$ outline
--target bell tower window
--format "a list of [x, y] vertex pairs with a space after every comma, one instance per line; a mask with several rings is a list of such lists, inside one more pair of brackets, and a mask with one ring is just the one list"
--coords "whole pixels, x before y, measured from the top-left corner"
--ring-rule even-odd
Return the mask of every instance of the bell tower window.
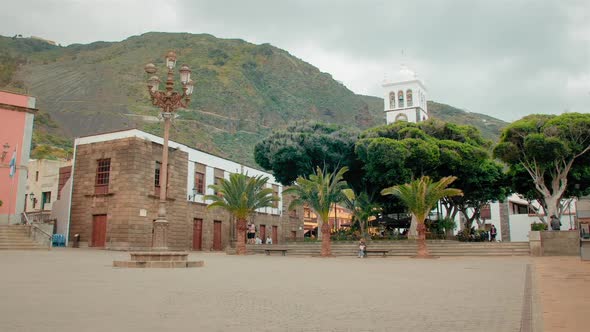
[[391, 91], [393, 92], [390, 92], [389, 97], [390, 109], [394, 109], [395, 107], [395, 92]]
[[401, 91], [398, 91], [398, 107], [403, 108], [404, 106], [404, 100], [403, 91], [399, 90]]
[[409, 88], [406, 92], [407, 106], [409, 107], [413, 106], [413, 101], [412, 90], [410, 89]]

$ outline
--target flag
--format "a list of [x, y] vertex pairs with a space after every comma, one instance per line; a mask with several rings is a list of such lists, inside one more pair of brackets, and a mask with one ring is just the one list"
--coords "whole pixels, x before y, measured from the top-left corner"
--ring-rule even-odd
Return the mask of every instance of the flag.
[[14, 175], [16, 171], [16, 148], [13, 152], [12, 157], [9, 164], [10, 169], [9, 176], [12, 178]]

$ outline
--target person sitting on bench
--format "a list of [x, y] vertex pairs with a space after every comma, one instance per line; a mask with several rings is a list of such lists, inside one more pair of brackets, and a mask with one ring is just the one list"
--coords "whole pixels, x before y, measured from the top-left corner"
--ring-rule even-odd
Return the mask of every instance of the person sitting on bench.
[[364, 239], [361, 239], [359, 243], [358, 259], [359, 258], [365, 258], [367, 254], [366, 253], [366, 247], [367, 247]]

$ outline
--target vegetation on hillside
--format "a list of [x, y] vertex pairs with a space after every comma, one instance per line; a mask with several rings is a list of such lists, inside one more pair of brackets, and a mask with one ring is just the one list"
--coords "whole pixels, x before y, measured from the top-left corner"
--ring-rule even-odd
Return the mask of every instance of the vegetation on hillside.
[[[269, 44], [256, 45], [237, 39], [221, 39], [207, 34], [163, 33], [151, 32], [119, 42], [97, 42], [85, 45], [76, 44], [65, 47], [55, 46], [35, 39], [0, 37], [0, 87], [19, 88], [37, 98], [37, 107], [51, 116], [58, 126], [46, 130], [34, 140], [39, 145], [59, 140], [57, 147], [72, 137], [134, 127], [156, 134], [160, 132], [161, 124], [145, 120], [158, 115], [159, 110], [151, 106], [146, 90], [143, 66], [150, 61], [157, 65], [161, 79], [165, 77], [163, 55], [170, 49], [178, 53], [178, 65], [185, 63], [191, 67], [196, 85], [191, 104], [187, 110], [181, 110], [174, 124], [172, 139], [203, 150], [253, 166], [253, 147], [274, 129], [283, 128], [297, 120], [314, 120], [364, 129], [384, 123], [382, 99], [356, 95], [328, 74], [282, 50]], [[474, 123], [479, 129], [485, 123]], [[454, 122], [462, 123], [459, 117]]]

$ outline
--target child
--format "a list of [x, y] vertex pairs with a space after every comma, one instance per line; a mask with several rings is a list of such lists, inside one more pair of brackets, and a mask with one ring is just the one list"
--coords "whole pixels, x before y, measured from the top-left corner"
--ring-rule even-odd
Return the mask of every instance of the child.
[[358, 259], [359, 258], [363, 257], [362, 258], [366, 257], [366, 245], [364, 239], [361, 239], [359, 243]]

